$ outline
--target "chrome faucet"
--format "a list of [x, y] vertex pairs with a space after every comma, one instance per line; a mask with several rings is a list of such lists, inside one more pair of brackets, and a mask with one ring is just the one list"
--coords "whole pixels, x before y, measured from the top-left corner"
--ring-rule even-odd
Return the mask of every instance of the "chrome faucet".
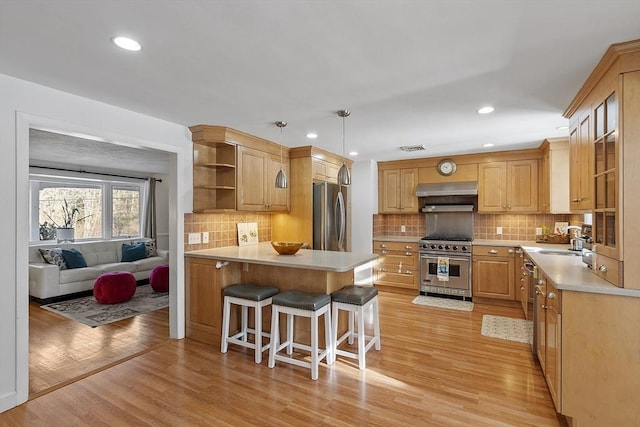
[[582, 227], [578, 226], [573, 226], [567, 226], [564, 231], [568, 233], [568, 230], [575, 229], [574, 237], [577, 238], [581, 237], [581, 231]]

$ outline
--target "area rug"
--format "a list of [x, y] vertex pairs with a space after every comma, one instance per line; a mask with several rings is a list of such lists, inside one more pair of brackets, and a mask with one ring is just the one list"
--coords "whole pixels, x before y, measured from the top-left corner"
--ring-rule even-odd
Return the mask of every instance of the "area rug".
[[489, 315], [484, 315], [483, 318], [481, 333], [484, 336], [506, 340], [514, 341], [524, 343], [531, 343], [533, 338], [533, 322], [528, 320]]
[[158, 293], [154, 292], [150, 285], [144, 285], [136, 287], [136, 292], [133, 298], [127, 302], [116, 304], [101, 304], [97, 302], [93, 296], [84, 297], [66, 301], [44, 305], [40, 307], [62, 316], [79, 322], [92, 327], [96, 327], [156, 310], [161, 308], [168, 307], [169, 303], [169, 292], [164, 292]]
[[463, 301], [446, 298], [432, 297], [419, 295], [412, 302], [413, 304], [430, 306], [439, 308], [456, 310], [465, 311], [472, 311], [474, 306], [473, 302]]

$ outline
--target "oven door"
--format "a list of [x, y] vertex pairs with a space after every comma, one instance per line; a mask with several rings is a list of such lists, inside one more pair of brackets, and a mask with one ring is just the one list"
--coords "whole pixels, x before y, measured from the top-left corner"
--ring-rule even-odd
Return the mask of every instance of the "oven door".
[[438, 293], [452, 295], [471, 297], [471, 282], [470, 278], [471, 268], [471, 260], [467, 257], [448, 257], [449, 265], [448, 280], [441, 280], [438, 276], [438, 255], [426, 254], [421, 254], [420, 259], [420, 291], [425, 292]]

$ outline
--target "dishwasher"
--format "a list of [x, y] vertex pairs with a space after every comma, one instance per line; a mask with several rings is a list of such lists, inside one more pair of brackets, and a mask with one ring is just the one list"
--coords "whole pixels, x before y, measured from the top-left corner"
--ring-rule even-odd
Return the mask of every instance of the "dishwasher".
[[523, 266], [525, 274], [524, 277], [524, 285], [527, 290], [527, 309], [525, 313], [525, 316], [527, 320], [533, 321], [533, 338], [531, 344], [532, 351], [535, 356], [537, 353], [537, 327], [536, 300], [537, 294], [535, 286], [537, 279], [537, 267], [533, 261], [529, 257], [525, 255]]

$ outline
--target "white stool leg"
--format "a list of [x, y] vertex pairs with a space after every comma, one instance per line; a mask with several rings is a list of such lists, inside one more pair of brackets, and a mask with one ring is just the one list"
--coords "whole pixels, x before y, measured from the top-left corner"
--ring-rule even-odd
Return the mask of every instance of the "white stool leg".
[[278, 306], [272, 305], [271, 331], [270, 330], [271, 339], [269, 352], [268, 367], [273, 369], [275, 365], [275, 356], [277, 348], [279, 345], [279, 336], [280, 338], [279, 329], [279, 315]]
[[378, 352], [381, 348], [380, 329], [379, 325], [378, 306], [378, 300], [377, 296], [376, 296], [372, 305], [373, 315], [374, 338], [375, 342], [374, 346]]
[[254, 322], [255, 322], [254, 328], [255, 332], [254, 339], [255, 337], [255, 363], [261, 363], [262, 359], [262, 309], [259, 301], [254, 308], [255, 312], [254, 314], [255, 318]]
[[227, 339], [229, 335], [229, 328], [230, 306], [229, 297], [224, 297], [223, 321], [222, 330], [221, 353], [226, 353], [228, 349], [228, 343]]
[[[332, 325], [331, 310], [329, 309], [324, 313], [325, 329], [325, 346], [327, 352], [326, 359], [328, 365], [332, 365], [335, 360], [334, 343]], [[336, 332], [337, 330], [337, 323], [336, 325]]]
[[313, 313], [311, 320], [311, 376], [312, 380], [318, 380], [318, 367], [319, 363], [318, 356], [318, 318], [317, 313]]
[[358, 327], [358, 361], [360, 370], [364, 370], [366, 366], [365, 357], [365, 338], [364, 315], [364, 311], [362, 306], [357, 307]]
[[336, 353], [338, 336], [338, 323], [339, 311], [338, 304], [334, 302], [332, 309], [332, 317], [331, 321], [332, 325], [332, 330], [331, 335], [332, 341], [331, 346], [332, 344], [332, 359], [331, 363], [335, 363], [337, 355]]
[[349, 311], [348, 318], [348, 325], [349, 329], [348, 330], [349, 334], [348, 339], [348, 344], [352, 346], [354, 339], [354, 315], [353, 311]]
[[247, 333], [248, 325], [248, 307], [244, 305], [240, 306], [242, 307], [241, 314], [242, 312], [241, 329], [242, 335], [241, 339], [246, 342], [248, 338], [248, 331]]
[[287, 323], [286, 327], [287, 331], [287, 341], [288, 343], [287, 352], [288, 356], [293, 354], [294, 332], [294, 315], [292, 314], [287, 314]]

